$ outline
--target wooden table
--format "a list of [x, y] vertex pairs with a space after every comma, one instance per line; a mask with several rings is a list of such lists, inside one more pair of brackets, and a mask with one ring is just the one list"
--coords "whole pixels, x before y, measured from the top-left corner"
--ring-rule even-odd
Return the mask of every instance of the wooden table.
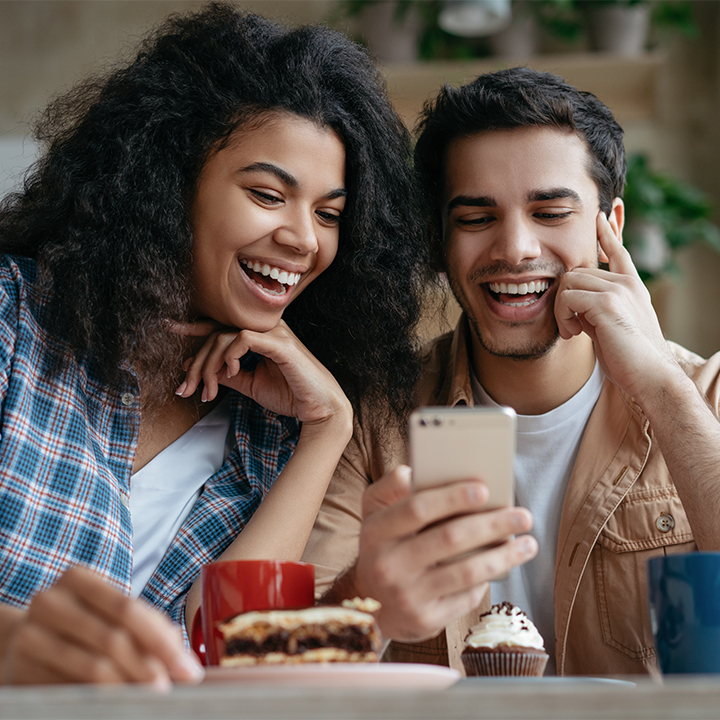
[[79, 686], [22, 688], [0, 687], [0, 719], [72, 718], [76, 719], [99, 718], [136, 720], [162, 718], [181, 720], [188, 718], [248, 720], [312, 719], [355, 720], [370, 718], [429, 720], [493, 719], [512, 720], [605, 720], [673, 719], [706, 720], [720, 717], [720, 677], [676, 676], [657, 684], [645, 678], [630, 678], [636, 685], [603, 683], [574, 679], [567, 681], [551, 678], [525, 682], [462, 680], [449, 689], [432, 691], [416, 690], [317, 688], [299, 688], [265, 685], [206, 684], [194, 687], [178, 687], [168, 694], [159, 694], [143, 687], [101, 687]]

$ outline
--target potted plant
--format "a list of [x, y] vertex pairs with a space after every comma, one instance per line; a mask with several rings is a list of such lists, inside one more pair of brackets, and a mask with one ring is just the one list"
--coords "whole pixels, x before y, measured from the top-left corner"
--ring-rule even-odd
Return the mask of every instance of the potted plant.
[[409, 63], [419, 59], [421, 34], [428, 21], [427, 15], [431, 4], [420, 0], [340, 0], [335, 15], [357, 19], [359, 35], [358, 40], [365, 43], [379, 61], [389, 63]]
[[687, 35], [693, 35], [696, 29], [693, 23], [691, 3], [686, 0], [661, 0], [657, 1], [643, 0], [575, 0], [575, 4], [583, 16], [587, 31], [590, 50], [613, 53], [628, 56], [636, 56], [646, 51], [651, 37], [651, 28], [655, 28], [662, 32], [668, 30], [679, 31]]
[[677, 251], [698, 242], [705, 243], [720, 253], [720, 230], [710, 219], [713, 212], [713, 207], [707, 196], [697, 188], [666, 174], [652, 170], [645, 155], [640, 154], [629, 157], [625, 192], [626, 224], [624, 234], [624, 241], [643, 280], [647, 283], [657, 280], [668, 273], [677, 272], [676, 255]]

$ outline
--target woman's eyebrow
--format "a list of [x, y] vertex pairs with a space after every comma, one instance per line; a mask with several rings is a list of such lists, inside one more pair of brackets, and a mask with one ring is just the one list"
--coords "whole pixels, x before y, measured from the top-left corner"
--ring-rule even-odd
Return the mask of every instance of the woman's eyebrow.
[[256, 162], [239, 169], [238, 172], [268, 172], [274, 175], [289, 187], [296, 188], [299, 184], [297, 178], [281, 168], [271, 163], [260, 162]]
[[[239, 169], [238, 172], [268, 172], [274, 175], [285, 184], [289, 187], [296, 188], [300, 185], [297, 178], [281, 168], [271, 163], [260, 162], [256, 162]], [[338, 188], [328, 192], [325, 197], [330, 200], [342, 197], [346, 197], [348, 193], [345, 188]]]

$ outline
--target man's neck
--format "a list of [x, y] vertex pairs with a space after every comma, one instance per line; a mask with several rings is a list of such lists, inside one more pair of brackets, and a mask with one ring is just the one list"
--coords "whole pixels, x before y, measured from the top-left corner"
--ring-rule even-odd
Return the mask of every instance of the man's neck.
[[568, 340], [560, 339], [552, 350], [543, 357], [530, 360], [520, 360], [490, 355], [471, 333], [471, 363], [478, 381], [496, 403], [512, 407], [520, 415], [538, 415], [548, 412], [561, 405], [575, 395], [589, 379], [593, 371], [596, 359], [592, 342], [588, 336], [583, 334]]

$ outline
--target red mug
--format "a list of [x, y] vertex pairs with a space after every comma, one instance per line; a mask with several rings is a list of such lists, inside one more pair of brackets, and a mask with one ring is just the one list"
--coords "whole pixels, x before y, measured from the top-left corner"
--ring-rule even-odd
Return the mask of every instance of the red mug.
[[224, 654], [224, 640], [218, 625], [240, 613], [258, 610], [303, 608], [314, 605], [315, 566], [308, 563], [289, 561], [259, 560], [240, 560], [236, 561], [223, 561], [207, 564], [201, 568], [201, 606], [194, 618], [191, 633], [191, 646], [205, 666], [219, 665], [221, 658]]

